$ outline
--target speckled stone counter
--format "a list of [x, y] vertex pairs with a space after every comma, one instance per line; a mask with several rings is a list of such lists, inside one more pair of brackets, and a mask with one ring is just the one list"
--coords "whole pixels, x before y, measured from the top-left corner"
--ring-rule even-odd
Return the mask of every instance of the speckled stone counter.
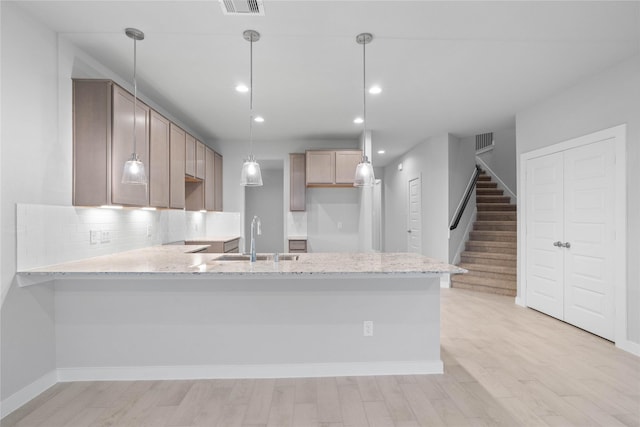
[[[333, 253], [296, 254], [296, 261], [266, 259], [255, 262], [224, 260], [240, 256], [236, 254], [190, 253], [203, 247], [178, 245], [152, 247], [30, 270], [18, 274], [23, 286], [40, 284], [48, 287], [45, 293], [53, 292], [55, 305], [52, 315], [56, 334], [56, 374], [60, 381], [222, 378], [269, 378], [443, 373], [443, 365], [440, 356], [440, 278], [442, 274], [463, 273], [462, 269], [414, 254], [402, 253], [365, 254]], [[35, 286], [25, 290], [39, 293], [43, 290]]]
[[54, 280], [63, 277], [118, 276], [122, 275], [152, 277], [171, 275], [207, 278], [213, 276], [253, 276], [276, 275], [286, 276], [311, 275], [375, 275], [379, 274], [422, 275], [434, 275], [464, 273], [464, 269], [437, 261], [420, 255], [408, 253], [325, 253], [295, 254], [297, 260], [281, 260], [275, 262], [272, 254], [267, 254], [268, 259], [251, 262], [240, 260], [224, 260], [228, 255], [196, 252], [206, 247], [201, 245], [167, 245], [146, 248], [28, 270], [19, 273], [25, 284], [32, 284], [44, 279]]

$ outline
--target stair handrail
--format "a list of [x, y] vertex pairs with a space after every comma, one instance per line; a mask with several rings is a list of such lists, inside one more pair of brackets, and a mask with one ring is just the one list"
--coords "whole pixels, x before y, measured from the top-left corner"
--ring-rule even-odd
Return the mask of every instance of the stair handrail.
[[461, 219], [472, 193], [474, 188], [475, 188], [481, 171], [480, 167], [476, 163], [475, 170], [466, 188], [464, 197], [459, 204], [455, 214], [454, 218], [450, 224], [449, 230], [453, 230], [456, 229]]

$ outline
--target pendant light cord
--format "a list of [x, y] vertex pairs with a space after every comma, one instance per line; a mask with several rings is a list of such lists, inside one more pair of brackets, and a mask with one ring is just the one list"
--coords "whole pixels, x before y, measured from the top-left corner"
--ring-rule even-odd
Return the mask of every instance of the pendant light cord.
[[249, 116], [250, 124], [249, 128], [250, 130], [250, 156], [253, 156], [253, 137], [252, 133], [253, 113], [253, 36], [251, 36], [250, 43], [250, 118]]
[[137, 41], [135, 37], [133, 38], [134, 44], [134, 62], [133, 71], [134, 93], [134, 112], [133, 116], [134, 120], [133, 125], [133, 154], [137, 156], [136, 132], [137, 112], [137, 80], [136, 76], [137, 60]]
[[367, 140], [366, 131], [367, 118], [366, 109], [366, 43], [362, 43], [363, 49], [363, 158], [367, 159], [366, 158], [366, 138]]

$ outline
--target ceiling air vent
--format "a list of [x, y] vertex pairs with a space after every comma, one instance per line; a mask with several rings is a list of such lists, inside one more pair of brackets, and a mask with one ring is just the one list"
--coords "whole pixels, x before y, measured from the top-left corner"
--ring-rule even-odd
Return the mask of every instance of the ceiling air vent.
[[246, 15], [264, 16], [264, 6], [262, 0], [220, 0], [221, 6], [224, 14], [227, 15], [248, 16]]

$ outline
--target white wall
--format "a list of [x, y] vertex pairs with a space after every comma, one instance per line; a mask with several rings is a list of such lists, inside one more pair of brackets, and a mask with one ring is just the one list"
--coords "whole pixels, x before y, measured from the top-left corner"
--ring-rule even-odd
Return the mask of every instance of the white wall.
[[[449, 193], [448, 187], [449, 175], [449, 135], [446, 134], [429, 138], [395, 160], [391, 161], [385, 169], [383, 182], [384, 186], [384, 230], [385, 240], [384, 248], [385, 252], [407, 252], [407, 205], [408, 181], [421, 176], [422, 192], [422, 254], [447, 262], [449, 255], [448, 247]], [[397, 168], [398, 163], [403, 163], [403, 170], [399, 172]]]
[[[493, 131], [494, 141], [494, 149], [478, 155], [485, 163], [500, 179], [508, 188], [512, 193], [517, 195], [516, 158], [516, 128], [510, 128], [501, 130]], [[475, 145], [475, 136], [470, 138]]]
[[517, 156], [530, 151], [621, 124], [627, 123], [627, 267], [628, 339], [635, 343], [640, 343], [640, 188], [640, 170], [637, 165], [640, 164], [640, 56], [635, 56], [629, 60], [577, 84], [563, 92], [516, 114], [517, 143]]
[[55, 350], [53, 314], [53, 292], [44, 288], [22, 289], [17, 287], [14, 279], [16, 268], [16, 203], [71, 204], [71, 143], [59, 139], [58, 112], [57, 39], [54, 33], [23, 15], [15, 4], [1, 2], [2, 112], [1, 179], [3, 183], [11, 182], [11, 186], [3, 186], [0, 205], [2, 222], [1, 226], [2, 264], [1, 288], [2, 302], [1, 316], [2, 362], [2, 381], [0, 395], [3, 399], [55, 369]]
[[359, 246], [360, 193], [361, 189], [355, 188], [307, 188], [307, 235], [309, 252], [359, 252]]
[[[449, 224], [453, 220], [457, 209], [461, 201], [464, 197], [467, 186], [471, 178], [475, 172], [475, 141], [472, 143], [465, 139], [460, 139], [449, 135], [449, 169], [448, 173], [449, 179]], [[467, 236], [465, 232], [467, 231], [469, 224], [473, 217], [473, 213], [475, 209], [475, 197], [471, 197], [464, 211], [460, 221], [456, 229], [450, 231], [449, 242], [449, 252], [447, 261], [453, 263], [459, 261], [457, 258], [460, 251]]]

